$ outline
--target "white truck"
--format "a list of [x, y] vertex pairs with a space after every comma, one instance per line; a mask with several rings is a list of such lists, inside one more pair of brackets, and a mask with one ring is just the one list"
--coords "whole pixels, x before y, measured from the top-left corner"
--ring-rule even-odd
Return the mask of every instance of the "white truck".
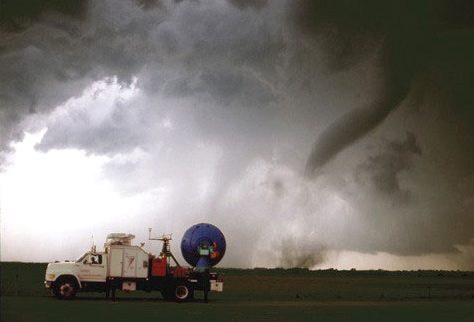
[[[193, 298], [194, 290], [203, 290], [205, 302], [209, 291], [216, 291], [221, 292], [223, 288], [223, 281], [219, 279], [217, 273], [212, 273], [208, 271], [203, 272], [181, 267], [171, 252], [169, 242], [171, 237], [153, 238], [163, 241], [163, 247], [159, 257], [148, 253], [140, 246], [132, 245], [133, 235], [121, 233], [108, 234], [103, 252], [96, 251], [95, 247], [75, 261], [56, 262], [48, 264], [45, 275], [45, 287], [51, 290], [54, 295], [61, 299], [73, 299], [78, 291], [105, 292], [107, 299], [111, 293], [115, 301], [115, 290], [131, 291], [140, 290], [150, 292], [159, 290], [166, 300], [185, 301]], [[173, 260], [176, 266], [170, 265]]]

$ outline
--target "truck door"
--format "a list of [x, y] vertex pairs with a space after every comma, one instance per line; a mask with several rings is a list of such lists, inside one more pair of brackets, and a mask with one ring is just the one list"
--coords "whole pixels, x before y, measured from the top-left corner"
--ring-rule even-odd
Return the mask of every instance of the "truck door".
[[109, 273], [111, 277], [122, 277], [122, 273], [123, 253], [123, 249], [119, 248], [112, 248], [110, 251], [110, 273]]
[[105, 281], [106, 275], [107, 257], [102, 254], [90, 253], [84, 258], [80, 266], [78, 274], [81, 281], [86, 281], [101, 282]]

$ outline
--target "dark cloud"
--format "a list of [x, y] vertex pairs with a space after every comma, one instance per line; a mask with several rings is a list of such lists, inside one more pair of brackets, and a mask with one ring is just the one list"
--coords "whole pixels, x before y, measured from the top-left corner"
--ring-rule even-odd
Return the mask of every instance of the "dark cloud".
[[40, 19], [45, 14], [52, 12], [63, 14], [72, 17], [82, 18], [86, 13], [88, 0], [3, 0], [0, 5], [0, 27], [8, 32], [19, 32], [29, 27]]
[[413, 162], [414, 156], [422, 154], [422, 150], [418, 145], [415, 137], [413, 133], [407, 133], [405, 140], [401, 141], [389, 141], [379, 148], [376, 154], [369, 156], [367, 160], [356, 167], [356, 180], [362, 180], [361, 178], [367, 176], [375, 190], [384, 194], [391, 195], [396, 195], [397, 198], [405, 196], [409, 198], [410, 191], [403, 189], [400, 185], [398, 174], [403, 171], [411, 168]]
[[147, 10], [150, 9], [154, 8], [158, 8], [162, 7], [163, 3], [159, 0], [136, 0], [136, 1], [142, 8]]
[[[266, 27], [266, 22], [250, 21], [245, 14], [233, 14], [215, 6], [207, 6], [198, 2], [162, 3], [157, 10], [138, 10], [133, 1], [124, 1], [119, 4], [103, 3], [91, 3], [88, 7], [89, 14], [80, 21], [68, 19], [60, 13], [52, 12], [46, 21], [39, 16], [33, 27], [29, 28], [22, 34], [14, 34], [1, 40], [0, 45], [6, 50], [0, 61], [2, 71], [0, 97], [2, 101], [2, 134], [0, 144], [4, 150], [11, 139], [18, 139], [22, 132], [15, 127], [29, 115], [48, 112], [71, 97], [81, 92], [90, 82], [105, 77], [116, 76], [121, 83], [129, 84], [133, 76], [140, 74], [142, 88], [152, 95], [159, 95], [163, 92], [172, 97], [200, 96], [199, 100], [211, 105], [219, 104], [223, 107], [236, 105], [254, 107], [267, 105], [273, 101], [276, 93], [270, 82], [265, 80], [275, 72], [276, 67], [270, 63], [282, 49], [280, 36]], [[90, 140], [70, 140], [79, 137], [79, 132], [66, 134], [67, 127], [58, 123], [50, 123], [50, 129], [45, 137], [45, 147], [53, 148], [53, 141], [59, 147]], [[106, 142], [109, 135], [104, 122], [103, 128], [89, 129], [83, 128], [85, 137], [95, 137], [97, 143], [102, 136]], [[122, 138], [122, 144], [111, 146], [133, 147], [136, 142], [133, 135]], [[122, 128], [115, 122], [116, 130], [125, 133], [129, 132], [126, 122]], [[98, 147], [110, 144], [97, 144], [97, 151], [104, 152]], [[93, 150], [93, 145], [78, 146]], [[209, 19], [209, 15], [213, 15], [219, 19]], [[53, 87], [59, 90], [48, 91]], [[79, 122], [75, 127], [82, 128]]]
[[[459, 16], [465, 23], [463, 27], [472, 26], [474, 22], [468, 23], [465, 11], [469, 6], [464, 0], [453, 3], [445, 1], [396, 1], [382, 2], [369, 0], [355, 3], [343, 1], [296, 1], [294, 7], [295, 21], [303, 32], [310, 35], [321, 35], [325, 42], [325, 48], [331, 52], [334, 69], [348, 68], [369, 53], [374, 53], [367, 45], [379, 41], [378, 66], [381, 86], [367, 107], [355, 108], [334, 122], [317, 138], [307, 163], [306, 171], [310, 175], [314, 173], [342, 150], [362, 137], [378, 125], [406, 98], [415, 79], [420, 73], [439, 68], [429, 65], [429, 61], [438, 57], [441, 51], [433, 49], [450, 45], [448, 40], [442, 38], [443, 33], [457, 27], [454, 17]], [[451, 70], [456, 69], [456, 65], [461, 64], [468, 68], [472, 66], [470, 60], [458, 61], [446, 68]], [[472, 98], [464, 93], [460, 95], [472, 103]], [[454, 92], [458, 91], [459, 87], [450, 87]], [[443, 9], [448, 7], [452, 9], [446, 13]], [[470, 70], [468, 79], [473, 75]], [[459, 55], [453, 53], [452, 57]]]
[[240, 9], [252, 8], [259, 9], [263, 7], [267, 2], [267, 0], [229, 0], [231, 4], [235, 6]]
[[191, 78], [181, 78], [167, 82], [165, 89], [166, 94], [173, 97], [186, 97], [205, 94], [209, 95], [218, 103], [224, 106], [228, 106], [235, 101], [250, 107], [256, 107], [264, 105], [275, 99], [275, 93], [272, 93], [271, 89], [266, 86], [253, 77], [250, 73], [246, 73], [238, 70], [227, 70], [223, 69], [203, 70], [197, 77]]
[[[88, 4], [91, 13], [80, 20], [70, 18], [62, 12], [65, 10], [48, 11], [48, 16], [39, 15], [33, 25], [20, 32], [5, 32], [0, 40], [0, 45], [3, 49], [0, 58], [0, 65], [3, 72], [0, 81], [0, 99], [1, 103], [0, 120], [2, 124], [0, 143], [2, 150], [6, 148], [10, 140], [18, 139], [22, 132], [16, 128], [29, 115], [45, 113], [52, 110], [72, 96], [76, 96], [92, 81], [108, 76], [117, 76], [120, 82], [129, 83], [134, 73], [138, 71], [148, 59], [151, 50], [150, 45], [145, 40], [149, 34], [148, 24], [158, 22], [161, 13], [143, 14], [139, 23], [130, 17], [123, 19], [118, 16], [113, 16], [114, 11], [119, 12], [133, 9], [132, 2], [122, 2], [109, 8], [103, 3]], [[102, 15], [106, 12], [112, 13], [112, 19], [105, 21]], [[47, 2], [41, 12], [53, 5]], [[51, 87], [57, 90], [51, 91]]]
[[[388, 249], [393, 253], [403, 255], [427, 254], [433, 252], [457, 252], [455, 245], [467, 244], [471, 242], [472, 234], [463, 227], [471, 227], [474, 223], [470, 204], [472, 197], [474, 170], [474, 145], [469, 136], [469, 130], [462, 128], [462, 113], [455, 113], [449, 104], [450, 100], [442, 97], [443, 95], [430, 93], [423, 103], [416, 102], [416, 108], [408, 102], [393, 114], [378, 131], [383, 133], [389, 126], [397, 126], [399, 133], [396, 139], [377, 141], [364, 151], [365, 155], [354, 169], [355, 181], [359, 190], [354, 194], [358, 196], [352, 203], [361, 214], [362, 231], [371, 235], [364, 241], [359, 237], [350, 238], [361, 243], [355, 247], [369, 252], [375, 248]], [[402, 128], [410, 132], [403, 133]]]

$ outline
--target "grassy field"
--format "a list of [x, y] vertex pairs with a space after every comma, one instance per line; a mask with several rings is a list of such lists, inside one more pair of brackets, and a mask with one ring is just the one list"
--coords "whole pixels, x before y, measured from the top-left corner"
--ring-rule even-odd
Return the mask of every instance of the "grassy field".
[[158, 293], [135, 292], [130, 294], [119, 292], [117, 302], [107, 301], [101, 293], [82, 293], [73, 301], [60, 301], [51, 296], [43, 287], [45, 264], [1, 263], [1, 321], [74, 321], [99, 320], [124, 321], [144, 319], [164, 321], [383, 321], [474, 321], [474, 272], [449, 272], [427, 271], [404, 272], [368, 271], [310, 271], [301, 269], [283, 270], [268, 270], [264, 269], [246, 270], [224, 269], [220, 271], [225, 280], [225, 291], [219, 294], [211, 293], [211, 303], [203, 304], [198, 293], [194, 302], [181, 304], [165, 302]]

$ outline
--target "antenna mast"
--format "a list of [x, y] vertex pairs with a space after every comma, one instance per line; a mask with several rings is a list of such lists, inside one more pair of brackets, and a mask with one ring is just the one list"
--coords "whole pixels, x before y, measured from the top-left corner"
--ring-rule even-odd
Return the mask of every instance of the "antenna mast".
[[94, 253], [96, 252], [96, 246], [94, 242], [94, 237], [92, 233], [91, 238], [91, 252]]
[[172, 234], [165, 235], [164, 233], [161, 237], [151, 237], [151, 234], [152, 228], [148, 228], [149, 232], [149, 240], [153, 240], [162, 241], [163, 243], [162, 249], [160, 253], [160, 256], [168, 258], [170, 258], [173, 260], [177, 267], [181, 267], [180, 265], [174, 256], [171, 251], [170, 244], [171, 239], [172, 241]]

